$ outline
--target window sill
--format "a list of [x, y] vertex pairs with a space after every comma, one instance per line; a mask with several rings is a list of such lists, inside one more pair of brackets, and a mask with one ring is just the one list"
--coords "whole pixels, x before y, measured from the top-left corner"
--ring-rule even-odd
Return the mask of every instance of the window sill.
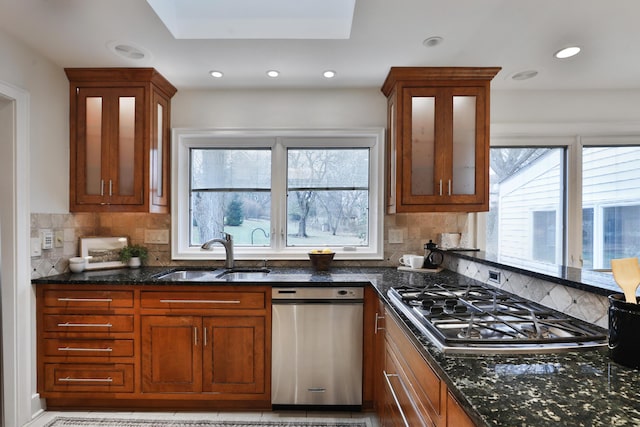
[[611, 273], [570, 267], [545, 264], [534, 265], [530, 263], [520, 265], [512, 260], [507, 263], [501, 262], [495, 255], [477, 251], [447, 251], [448, 255], [499, 268], [554, 283], [578, 289], [592, 293], [607, 296], [611, 294], [621, 292]]

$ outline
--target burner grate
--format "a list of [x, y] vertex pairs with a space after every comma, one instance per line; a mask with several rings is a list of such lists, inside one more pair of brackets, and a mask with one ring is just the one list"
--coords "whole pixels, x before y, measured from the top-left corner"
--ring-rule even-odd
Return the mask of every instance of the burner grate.
[[510, 348], [517, 352], [521, 349], [538, 349], [542, 346], [582, 347], [588, 345], [601, 346], [606, 344], [606, 334], [586, 323], [498, 289], [474, 284], [466, 285], [434, 284], [421, 289], [406, 287], [391, 288], [388, 293], [394, 306], [398, 308], [417, 326], [436, 341], [443, 348], [499, 348], [501, 352], [509, 352]]

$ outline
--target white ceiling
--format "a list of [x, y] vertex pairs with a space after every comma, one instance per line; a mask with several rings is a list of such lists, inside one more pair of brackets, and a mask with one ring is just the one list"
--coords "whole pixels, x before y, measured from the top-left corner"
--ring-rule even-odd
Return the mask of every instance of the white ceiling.
[[[391, 66], [500, 66], [504, 68], [493, 81], [493, 89], [605, 89], [640, 88], [640, 0], [356, 0], [350, 39], [319, 40], [299, 39], [262, 40], [258, 39], [225, 39], [205, 40], [175, 39], [146, 0], [0, 0], [0, 28], [38, 51], [62, 67], [154, 67], [179, 89], [196, 88], [285, 88], [380, 87]], [[114, 53], [113, 46], [119, 43], [131, 45], [148, 54], [141, 60], [126, 59]], [[582, 47], [582, 54], [566, 60], [553, 59], [553, 53], [563, 47], [576, 44]], [[535, 69], [540, 73], [531, 80], [515, 81], [510, 78], [513, 73]], [[421, 42], [430, 36], [444, 37], [444, 43], [428, 49]], [[321, 73], [326, 69], [336, 70], [337, 76], [330, 80], [322, 78]], [[268, 78], [265, 71], [276, 68], [282, 74], [278, 79]], [[207, 73], [214, 69], [224, 72], [223, 79], [214, 79]]]

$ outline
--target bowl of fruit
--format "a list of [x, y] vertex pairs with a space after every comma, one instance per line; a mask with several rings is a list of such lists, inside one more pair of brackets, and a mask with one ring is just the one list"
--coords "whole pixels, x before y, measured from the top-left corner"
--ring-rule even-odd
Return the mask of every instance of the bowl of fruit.
[[317, 249], [311, 250], [308, 254], [310, 260], [313, 267], [316, 271], [324, 271], [328, 270], [334, 257], [335, 253], [330, 249], [324, 248], [326, 249]]

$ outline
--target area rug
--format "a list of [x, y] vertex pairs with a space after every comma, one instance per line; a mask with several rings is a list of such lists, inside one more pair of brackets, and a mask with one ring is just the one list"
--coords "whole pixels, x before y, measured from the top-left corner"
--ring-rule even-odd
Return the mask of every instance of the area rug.
[[108, 418], [81, 418], [57, 417], [45, 425], [45, 427], [369, 427], [367, 423], [363, 421], [353, 421], [349, 420], [339, 421], [320, 421], [316, 422], [306, 421], [220, 421], [198, 420], [140, 420]]

